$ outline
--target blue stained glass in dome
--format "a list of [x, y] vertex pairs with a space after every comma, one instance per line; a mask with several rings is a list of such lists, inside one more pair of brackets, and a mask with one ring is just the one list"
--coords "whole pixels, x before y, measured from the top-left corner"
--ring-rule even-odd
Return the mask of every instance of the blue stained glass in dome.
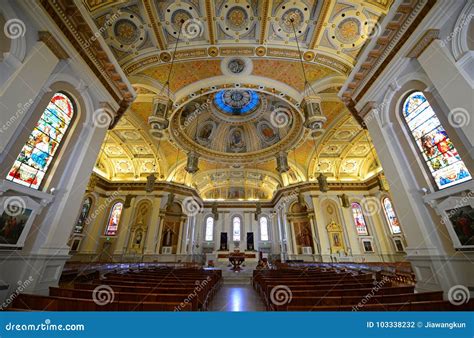
[[214, 102], [217, 107], [223, 112], [234, 115], [242, 115], [254, 110], [258, 105], [260, 101], [259, 95], [255, 91], [249, 90], [230, 89], [226, 90], [221, 90], [215, 94]]

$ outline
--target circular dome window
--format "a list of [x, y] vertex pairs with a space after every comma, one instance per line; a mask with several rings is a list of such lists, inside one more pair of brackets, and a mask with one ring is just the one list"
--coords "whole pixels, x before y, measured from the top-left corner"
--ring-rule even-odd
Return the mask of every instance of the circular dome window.
[[251, 90], [231, 89], [225, 89], [227, 90], [222, 90], [216, 93], [214, 98], [214, 102], [217, 108], [223, 112], [228, 114], [235, 115], [242, 115], [254, 111], [258, 107], [260, 100], [259, 96], [256, 92]]

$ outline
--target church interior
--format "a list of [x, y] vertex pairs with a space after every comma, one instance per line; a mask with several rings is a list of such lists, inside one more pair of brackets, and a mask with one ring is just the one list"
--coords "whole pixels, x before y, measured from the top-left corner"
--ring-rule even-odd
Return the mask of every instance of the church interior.
[[0, 310], [23, 311], [449, 311], [474, 310], [474, 153], [474, 4], [472, 0], [41, 0], [26, 1], [0, 0], [0, 237]]

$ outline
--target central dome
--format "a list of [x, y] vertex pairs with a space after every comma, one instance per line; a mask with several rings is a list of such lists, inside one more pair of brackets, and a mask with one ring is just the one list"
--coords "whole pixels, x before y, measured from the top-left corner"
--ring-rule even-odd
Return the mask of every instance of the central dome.
[[288, 150], [302, 138], [304, 131], [302, 113], [278, 96], [264, 92], [259, 92], [251, 88], [220, 87], [216, 92], [211, 92], [189, 100], [173, 113], [170, 123], [170, 138], [182, 149], [186, 152], [193, 152], [211, 162], [225, 162], [233, 164], [251, 163], [274, 157], [279, 152]]
[[227, 90], [222, 90], [216, 93], [214, 99], [215, 106], [220, 110], [225, 113], [233, 115], [242, 115], [247, 113], [252, 112], [258, 107], [260, 102], [260, 98], [258, 94], [253, 90], [231, 89], [225, 89]]

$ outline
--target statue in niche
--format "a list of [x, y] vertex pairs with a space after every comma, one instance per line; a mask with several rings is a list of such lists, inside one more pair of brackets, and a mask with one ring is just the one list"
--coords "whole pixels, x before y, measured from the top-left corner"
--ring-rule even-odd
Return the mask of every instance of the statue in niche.
[[137, 231], [135, 235], [135, 238], [134, 242], [135, 246], [140, 247], [141, 245], [143, 234], [142, 236], [142, 231]]
[[173, 232], [168, 226], [165, 230], [163, 241], [163, 245], [164, 247], [168, 247], [172, 246], [172, 242]]

